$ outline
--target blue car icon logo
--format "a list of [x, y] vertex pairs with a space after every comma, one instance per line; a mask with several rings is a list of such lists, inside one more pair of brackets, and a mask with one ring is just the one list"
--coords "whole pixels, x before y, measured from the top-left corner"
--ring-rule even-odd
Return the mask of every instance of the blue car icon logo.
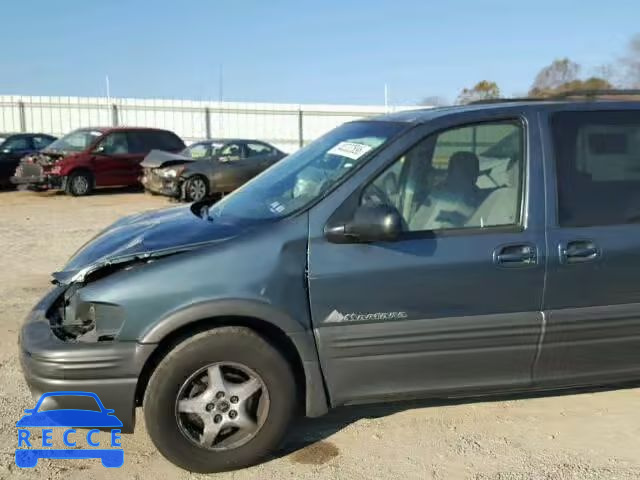
[[[53, 446], [45, 441], [51, 440], [50, 434], [51, 430], [44, 427], [68, 427], [63, 436], [65, 444], [69, 449], [42, 448], [16, 449], [15, 454], [16, 465], [23, 468], [34, 468], [40, 458], [55, 459], [83, 459], [100, 458], [104, 467], [115, 468], [122, 466], [124, 459], [123, 450], [118, 442], [122, 422], [113, 414], [114, 410], [105, 408], [96, 393], [73, 391], [60, 391], [43, 394], [33, 409], [25, 409], [25, 415], [15, 424], [18, 428], [18, 447], [25, 445], [31, 447], [29, 429], [36, 428], [43, 428], [42, 446]], [[94, 448], [76, 448], [76, 442], [70, 443], [68, 439], [70, 433], [76, 433], [73, 427], [84, 428], [90, 428], [111, 429], [111, 447], [119, 447], [106, 449]], [[99, 411], [80, 409], [58, 409], [43, 411], [39, 411], [45, 399], [56, 396], [65, 396], [88, 397], [93, 398], [99, 407]], [[95, 429], [89, 431], [86, 436], [87, 442], [90, 446], [99, 446], [99, 442], [94, 442], [92, 435], [101, 431]]]

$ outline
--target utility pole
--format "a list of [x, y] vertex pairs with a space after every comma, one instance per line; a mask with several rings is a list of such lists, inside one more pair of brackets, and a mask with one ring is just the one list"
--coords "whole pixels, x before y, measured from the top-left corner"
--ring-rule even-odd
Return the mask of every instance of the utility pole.
[[384, 99], [385, 111], [388, 111], [388, 86], [385, 82], [384, 87]]
[[219, 123], [219, 129], [218, 136], [224, 137], [223, 132], [223, 112], [222, 108], [223, 96], [223, 66], [224, 65], [220, 64], [219, 69], [219, 111], [218, 115]]

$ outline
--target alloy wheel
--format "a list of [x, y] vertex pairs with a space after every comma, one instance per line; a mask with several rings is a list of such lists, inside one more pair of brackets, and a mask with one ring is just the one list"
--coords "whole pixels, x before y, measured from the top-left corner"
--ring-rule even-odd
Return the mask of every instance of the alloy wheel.
[[72, 187], [74, 192], [78, 195], [83, 195], [88, 192], [89, 186], [89, 182], [87, 178], [83, 175], [77, 175], [72, 180], [73, 184]]
[[175, 411], [176, 419], [181, 432], [190, 441], [200, 447], [216, 451], [234, 449], [249, 442], [259, 432], [267, 417], [269, 410], [269, 396], [265, 383], [257, 373], [246, 366], [230, 362], [219, 362], [200, 369], [188, 378], [181, 387], [176, 400]]
[[203, 199], [206, 195], [207, 191], [207, 187], [204, 181], [200, 178], [192, 178], [187, 187], [188, 189], [189, 198], [193, 201], [199, 201]]

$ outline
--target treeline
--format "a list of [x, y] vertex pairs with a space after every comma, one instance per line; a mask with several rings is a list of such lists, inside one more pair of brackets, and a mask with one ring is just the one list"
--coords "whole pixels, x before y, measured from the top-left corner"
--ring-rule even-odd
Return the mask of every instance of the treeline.
[[[577, 63], [567, 58], [556, 59], [550, 64], [541, 69], [535, 77], [531, 86], [526, 96], [536, 98], [547, 98], [570, 92], [601, 90], [632, 89], [640, 89], [640, 34], [636, 34], [630, 41], [626, 51], [622, 57], [612, 63], [600, 66], [594, 69], [591, 75], [583, 75], [583, 68]], [[503, 97], [500, 87], [495, 81], [482, 80], [470, 88], [462, 89], [455, 102], [461, 104]], [[426, 104], [443, 103], [438, 97], [430, 97], [422, 101]]]

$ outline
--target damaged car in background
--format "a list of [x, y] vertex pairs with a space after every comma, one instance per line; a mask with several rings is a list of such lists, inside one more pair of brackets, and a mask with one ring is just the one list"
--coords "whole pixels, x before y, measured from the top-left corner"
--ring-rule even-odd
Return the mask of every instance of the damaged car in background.
[[153, 149], [160, 149], [172, 152], [181, 151], [185, 146], [183, 141], [174, 133], [166, 130], [138, 127], [106, 127], [104, 128], [84, 128], [76, 130], [55, 141], [38, 153], [24, 157], [21, 161], [11, 179], [12, 183], [25, 186], [32, 190], [60, 189], [73, 196], [89, 195], [94, 189], [100, 187], [139, 186], [140, 164], [144, 157]]
[[228, 194], [287, 155], [270, 144], [257, 140], [235, 139], [214, 139], [193, 144], [179, 154], [175, 154], [154, 150], [142, 161], [143, 173], [141, 184], [151, 193], [165, 195], [185, 201], [194, 202], [210, 198], [217, 200], [227, 193]]
[[57, 139], [51, 135], [40, 133], [22, 133], [5, 136], [0, 135], [0, 188], [11, 186], [10, 179], [14, 173], [22, 158], [27, 155], [32, 154], [46, 147], [51, 143]]

